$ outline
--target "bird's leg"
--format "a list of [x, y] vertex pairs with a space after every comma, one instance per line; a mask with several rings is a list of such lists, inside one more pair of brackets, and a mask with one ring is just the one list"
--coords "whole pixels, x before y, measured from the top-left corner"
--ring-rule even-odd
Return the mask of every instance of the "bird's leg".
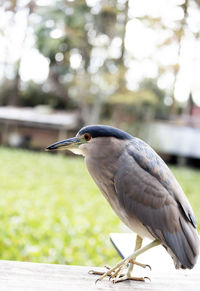
[[[133, 260], [129, 262], [127, 271], [123, 275], [123, 270], [125, 269], [125, 265], [121, 270], [120, 269], [117, 275], [115, 274], [111, 275], [112, 281], [114, 277], [114, 283], [119, 282], [127, 280], [144, 281], [145, 281], [145, 278], [143, 277], [133, 277], [132, 274], [133, 269], [134, 265], [136, 265], [140, 266], [144, 268], [149, 267], [151, 270], [151, 268], [149, 265], [143, 264], [140, 263], [135, 261], [135, 259], [133, 259]], [[143, 239], [138, 235], [137, 234], [135, 245], [134, 252], [140, 249], [142, 246]]]
[[[135, 251], [141, 248], [143, 239], [139, 236], [137, 234], [135, 245], [134, 251]], [[130, 276], [134, 266], [134, 264], [138, 265], [145, 268], [147, 266], [142, 264], [141, 264], [135, 261], [129, 263], [128, 272], [129, 276]], [[91, 270], [90, 269], [89, 274], [98, 275], [102, 275], [106, 272], [102, 271], [99, 271]], [[112, 269], [111, 268], [110, 266], [105, 265], [104, 267], [108, 270]], [[109, 275], [109, 277], [112, 277], [112, 275]]]
[[[142, 243], [143, 239], [138, 235], [136, 237], [135, 247], [134, 252], [141, 248], [142, 247]], [[137, 261], [136, 263], [134, 260], [130, 262], [129, 265], [127, 272], [127, 276], [130, 277], [131, 277], [131, 273], [132, 273], [135, 262], [137, 265]]]
[[125, 269], [130, 262], [132, 263], [135, 261], [136, 257], [150, 249], [160, 244], [160, 241], [156, 240], [153, 241], [144, 247], [137, 250], [131, 255], [121, 261], [112, 268], [111, 268], [101, 276], [97, 280], [96, 282], [101, 281], [107, 276], [109, 276], [113, 279], [112, 280], [113, 283], [130, 279], [135, 280], [143, 281], [146, 279], [144, 278], [131, 278], [131, 276], [129, 277], [126, 275], [123, 276], [121, 271]]

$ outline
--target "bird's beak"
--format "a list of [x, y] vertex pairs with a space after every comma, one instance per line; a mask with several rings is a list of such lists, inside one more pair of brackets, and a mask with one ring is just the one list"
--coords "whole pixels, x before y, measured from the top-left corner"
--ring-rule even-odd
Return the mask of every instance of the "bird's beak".
[[79, 145], [81, 145], [81, 143], [82, 143], [80, 139], [76, 137], [74, 137], [72, 138], [66, 139], [55, 143], [53, 144], [52, 144], [46, 148], [47, 151], [58, 150], [65, 150], [65, 149], [73, 151], [74, 150], [78, 149]]

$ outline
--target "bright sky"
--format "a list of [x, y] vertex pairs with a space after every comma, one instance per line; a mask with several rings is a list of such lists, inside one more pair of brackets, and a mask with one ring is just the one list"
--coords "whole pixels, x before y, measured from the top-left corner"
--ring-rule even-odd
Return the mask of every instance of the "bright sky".
[[[177, 54], [178, 50], [176, 46], [167, 47], [163, 47], [158, 51], [155, 47], [171, 35], [170, 27], [173, 28], [175, 21], [183, 18], [182, 10], [175, 5], [182, 3], [182, 0], [135, 0], [130, 2], [130, 7], [129, 12], [130, 20], [127, 26], [125, 45], [128, 53], [128, 58], [127, 63], [129, 68], [127, 75], [128, 87], [131, 89], [137, 89], [138, 83], [142, 78], [147, 77], [153, 78], [158, 76], [158, 64], [165, 66], [174, 65], [177, 61], [178, 56]], [[0, 80], [5, 72], [7, 78], [12, 78], [14, 74], [12, 64], [22, 56], [22, 60], [20, 70], [20, 74], [23, 81], [27, 81], [32, 80], [37, 83], [42, 83], [47, 79], [49, 71], [49, 61], [39, 53], [34, 47], [34, 39], [32, 31], [28, 32], [23, 50], [22, 49], [22, 43], [25, 37], [24, 33], [26, 25], [26, 15], [27, 11], [23, 10], [16, 14], [14, 25], [10, 21], [10, 26], [7, 26], [8, 19], [12, 16], [4, 13], [0, 7], [0, 28], [3, 28], [4, 33], [9, 39], [9, 45], [5, 42], [5, 38], [0, 34]], [[200, 72], [200, 42], [194, 39], [190, 30], [186, 30], [186, 39], [183, 41], [180, 62], [181, 69], [177, 79], [175, 90], [175, 96], [177, 100], [183, 102], [187, 100], [190, 91], [192, 91], [195, 102], [200, 106], [200, 84], [199, 80]], [[157, 17], [162, 17], [163, 23], [167, 25], [170, 29], [164, 31], [154, 30], [145, 26], [137, 17], [141, 17], [147, 15]], [[200, 12], [195, 7], [191, 7], [188, 22], [193, 32], [198, 31], [200, 24]], [[158, 79], [158, 84], [162, 89], [171, 88], [173, 81], [173, 75], [170, 71]], [[110, 56], [117, 57], [120, 50], [121, 40], [115, 37], [108, 53]], [[75, 50], [71, 55], [70, 60], [71, 66], [76, 70], [81, 64], [81, 56]], [[105, 56], [105, 51], [97, 49], [92, 54], [93, 59], [100, 64]], [[46, 5], [52, 4], [54, 0], [37, 0], [37, 4]], [[60, 37], [61, 32], [57, 29], [53, 31], [51, 36], [55, 38]], [[62, 60], [63, 56], [59, 51], [55, 58]], [[101, 41], [106, 43], [107, 39], [102, 37]], [[22, 5], [28, 0], [21, 0]], [[170, 103], [169, 98], [166, 102]], [[4, 66], [5, 62], [8, 65]]]

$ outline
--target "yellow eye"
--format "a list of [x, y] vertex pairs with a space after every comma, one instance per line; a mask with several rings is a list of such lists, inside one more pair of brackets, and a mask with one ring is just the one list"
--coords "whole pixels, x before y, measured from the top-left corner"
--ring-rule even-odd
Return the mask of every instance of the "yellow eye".
[[88, 133], [87, 133], [83, 135], [85, 136], [84, 137], [86, 141], [89, 141], [91, 139], [91, 135]]

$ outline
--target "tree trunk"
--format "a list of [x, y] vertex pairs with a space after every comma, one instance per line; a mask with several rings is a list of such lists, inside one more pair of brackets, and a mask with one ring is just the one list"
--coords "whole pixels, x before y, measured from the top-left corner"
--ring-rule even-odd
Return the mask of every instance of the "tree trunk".
[[170, 108], [170, 113], [171, 115], [175, 115], [177, 113], [176, 110], [175, 90], [178, 74], [180, 70], [180, 66], [179, 62], [182, 48], [182, 41], [184, 34], [184, 28], [186, 24], [188, 13], [188, 6], [189, 0], [185, 0], [185, 2], [182, 6], [184, 12], [184, 16], [182, 20], [181, 19], [180, 28], [178, 31], [177, 42], [178, 40], [178, 57], [177, 66], [174, 70], [174, 74], [175, 76], [173, 86], [172, 104]]

